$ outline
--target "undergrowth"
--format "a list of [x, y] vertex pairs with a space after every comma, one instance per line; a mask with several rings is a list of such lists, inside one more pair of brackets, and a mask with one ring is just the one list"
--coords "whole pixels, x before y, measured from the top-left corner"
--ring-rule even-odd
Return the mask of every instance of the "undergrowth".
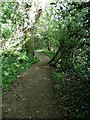
[[53, 74], [53, 78], [56, 84], [55, 86], [56, 94], [56, 100], [57, 98], [56, 102], [59, 108], [59, 111], [61, 115], [62, 118], [62, 116], [66, 118], [71, 118], [75, 119], [79, 118], [84, 119], [89, 119], [90, 103], [90, 99], [89, 95], [90, 91], [90, 86], [88, 82], [89, 81], [84, 82], [78, 79], [77, 81], [73, 76], [68, 76], [68, 75], [63, 73], [63, 72], [59, 73], [55, 73]]
[[3, 91], [6, 91], [10, 89], [10, 87], [12, 84], [16, 79], [19, 74], [24, 71], [31, 66], [32, 66], [32, 64], [37, 62], [38, 61], [37, 57], [36, 59], [30, 58], [32, 57], [27, 56], [25, 52], [17, 54], [11, 54], [11, 53], [3, 55], [2, 58], [2, 79]]

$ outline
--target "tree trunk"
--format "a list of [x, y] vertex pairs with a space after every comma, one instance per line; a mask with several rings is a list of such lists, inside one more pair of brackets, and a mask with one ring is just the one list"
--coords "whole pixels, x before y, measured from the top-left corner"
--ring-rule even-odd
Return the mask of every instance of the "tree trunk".
[[55, 55], [49, 63], [49, 64], [53, 62], [58, 55], [60, 51], [60, 47], [59, 46], [58, 50]]
[[54, 63], [55, 66], [59, 61], [61, 57], [61, 54]]
[[50, 44], [49, 40], [47, 43], [47, 47], [49, 51], [51, 51]]
[[33, 28], [31, 28], [30, 31], [30, 36], [29, 37], [27, 49], [28, 49], [28, 55], [32, 57], [33, 59], [34, 57], [34, 43], [33, 32]]

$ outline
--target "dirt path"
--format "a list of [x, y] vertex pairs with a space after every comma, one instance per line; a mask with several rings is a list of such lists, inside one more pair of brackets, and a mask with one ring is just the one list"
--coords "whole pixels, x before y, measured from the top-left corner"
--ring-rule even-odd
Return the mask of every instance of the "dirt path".
[[59, 117], [55, 103], [54, 89], [53, 82], [51, 78], [52, 74], [52, 68], [50, 68], [47, 64], [47, 63], [50, 59], [42, 52], [41, 52], [36, 55], [40, 56], [40, 62], [39, 62], [35, 64], [29, 69], [24, 73], [20, 75], [20, 76], [12, 88], [7, 94], [7, 95], [3, 97], [3, 118], [57, 118]]

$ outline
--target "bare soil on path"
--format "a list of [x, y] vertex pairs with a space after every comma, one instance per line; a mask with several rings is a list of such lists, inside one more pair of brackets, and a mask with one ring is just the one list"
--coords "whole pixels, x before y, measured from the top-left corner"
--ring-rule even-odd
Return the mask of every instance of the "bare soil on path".
[[42, 52], [39, 52], [35, 55], [40, 57], [40, 61], [39, 62], [35, 64], [25, 72], [21, 74], [12, 87], [10, 91], [8, 91], [6, 95], [3, 96], [3, 102], [2, 117], [5, 118], [59, 118], [59, 114], [57, 109], [57, 105], [55, 103], [54, 83], [52, 79], [52, 75], [53, 69], [47, 64], [50, 59]]

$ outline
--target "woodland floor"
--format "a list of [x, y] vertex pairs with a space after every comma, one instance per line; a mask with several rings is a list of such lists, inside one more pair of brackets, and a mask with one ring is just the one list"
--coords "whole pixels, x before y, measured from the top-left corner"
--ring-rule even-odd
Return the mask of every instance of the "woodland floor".
[[57, 105], [55, 103], [54, 83], [52, 79], [52, 74], [53, 70], [52, 68], [47, 65], [49, 64], [47, 64], [50, 59], [42, 52], [38, 52], [37, 55], [38, 56], [40, 57], [40, 61], [39, 62], [35, 64], [25, 72], [20, 75], [17, 80], [12, 87], [7, 93], [7, 94], [3, 96], [3, 102], [2, 117], [5, 118], [59, 118], [59, 114], [57, 109]]

